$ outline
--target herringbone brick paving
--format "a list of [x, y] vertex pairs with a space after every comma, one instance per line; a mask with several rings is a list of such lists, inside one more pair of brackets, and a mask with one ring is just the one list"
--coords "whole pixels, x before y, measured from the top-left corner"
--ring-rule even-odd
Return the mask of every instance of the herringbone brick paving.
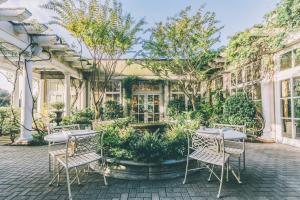
[[[223, 194], [223, 198], [233, 200], [246, 199], [265, 200], [300, 199], [300, 149], [280, 144], [247, 144], [247, 170], [242, 173], [242, 185], [237, 184], [232, 177], [230, 181], [224, 184]], [[83, 200], [87, 199], [136, 200], [191, 200], [216, 199], [218, 185], [217, 181], [207, 182], [208, 171], [200, 171], [195, 174], [188, 177], [188, 183], [182, 186], [182, 178], [160, 181], [132, 181], [120, 180], [109, 178], [109, 186], [104, 186], [102, 177], [97, 174], [89, 174], [84, 176], [82, 185], [72, 185], [73, 198]], [[10, 200], [56, 199], [62, 200], [67, 198], [67, 189], [64, 181], [60, 187], [47, 186], [50, 179], [48, 167], [47, 147], [18, 147], [0, 146], [0, 199]]]

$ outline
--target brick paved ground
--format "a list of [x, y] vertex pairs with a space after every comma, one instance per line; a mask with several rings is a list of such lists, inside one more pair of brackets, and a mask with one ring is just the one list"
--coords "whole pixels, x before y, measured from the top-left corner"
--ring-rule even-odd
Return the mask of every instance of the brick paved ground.
[[[287, 199], [300, 199], [300, 149], [278, 144], [247, 144], [247, 170], [242, 174], [243, 184], [239, 185], [233, 180], [224, 184], [223, 197], [225, 199]], [[90, 174], [85, 176], [83, 185], [79, 186], [75, 184], [72, 187], [73, 195], [74, 199], [81, 199], [146, 200], [154, 199], [169, 200], [173, 199], [178, 200], [186, 199], [188, 200], [215, 199], [217, 193], [218, 185], [216, 181], [208, 183], [206, 180], [208, 173], [204, 170], [189, 177], [188, 184], [182, 186], [182, 178], [163, 181], [133, 181], [119, 180], [108, 178], [109, 186], [105, 187], [101, 176], [97, 174]], [[67, 193], [66, 186], [64, 183], [59, 187], [54, 186], [50, 187], [47, 186], [49, 179], [47, 160], [47, 147], [16, 147], [0, 146], [0, 200], [5, 199], [11, 199], [15, 200], [24, 199], [67, 199]]]

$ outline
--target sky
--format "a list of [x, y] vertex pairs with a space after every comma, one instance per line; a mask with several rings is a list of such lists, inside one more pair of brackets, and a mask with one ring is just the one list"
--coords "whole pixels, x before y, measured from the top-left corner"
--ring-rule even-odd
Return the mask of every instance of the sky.
[[[264, 15], [273, 9], [280, 0], [119, 0], [123, 5], [124, 11], [129, 12], [136, 19], [146, 18], [145, 19], [147, 23], [145, 28], [152, 27], [155, 23], [166, 20], [168, 16], [173, 16], [186, 7], [191, 6], [193, 11], [205, 4], [205, 10], [216, 12], [216, 17], [220, 22], [220, 26], [224, 26], [224, 27], [221, 33], [221, 40], [219, 45], [223, 46], [228, 43], [228, 39], [236, 33], [244, 30], [262, 22]], [[46, 0], [8, 0], [7, 2], [0, 5], [0, 7], [26, 7], [32, 14], [32, 19], [35, 19], [42, 23], [47, 23], [51, 18], [52, 13], [50, 13], [46, 10], [40, 8], [39, 5], [48, 1]], [[70, 44], [74, 43], [74, 41], [66, 31], [58, 27], [51, 27], [55, 33], [61, 36]], [[11, 90], [11, 87], [2, 74], [0, 74], [0, 88]]]

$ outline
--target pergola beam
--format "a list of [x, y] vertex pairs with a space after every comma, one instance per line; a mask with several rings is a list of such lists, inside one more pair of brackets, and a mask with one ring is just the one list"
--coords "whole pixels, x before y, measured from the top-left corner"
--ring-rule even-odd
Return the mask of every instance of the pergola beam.
[[16, 21], [21, 22], [29, 18], [32, 14], [25, 8], [0, 8], [0, 21]]

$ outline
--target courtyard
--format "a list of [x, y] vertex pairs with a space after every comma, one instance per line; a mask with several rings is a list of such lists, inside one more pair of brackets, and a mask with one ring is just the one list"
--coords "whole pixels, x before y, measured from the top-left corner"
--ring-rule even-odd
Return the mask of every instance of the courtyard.
[[[300, 149], [280, 144], [269, 144], [247, 143], [247, 170], [242, 172], [242, 179], [243, 183], [240, 185], [231, 177], [229, 182], [224, 184], [223, 199], [243, 199], [280, 200], [287, 199], [291, 200], [300, 198]], [[205, 169], [188, 178], [188, 182], [185, 186], [182, 183], [183, 178], [179, 178], [160, 181], [133, 181], [108, 178], [109, 185], [105, 187], [101, 176], [97, 174], [87, 174], [82, 177], [83, 183], [79, 186], [76, 184], [72, 185], [74, 199], [100, 199], [127, 200], [146, 200], [150, 199], [159, 200], [188, 200], [215, 199], [218, 188], [218, 181], [207, 182], [208, 173]], [[67, 188], [63, 177], [61, 187], [49, 186], [50, 176], [48, 169], [47, 146], [39, 147], [0, 146], [0, 158], [1, 162], [0, 169], [0, 200], [7, 200], [11, 199], [16, 200], [24, 199], [28, 200], [39, 199], [68, 199]]]

